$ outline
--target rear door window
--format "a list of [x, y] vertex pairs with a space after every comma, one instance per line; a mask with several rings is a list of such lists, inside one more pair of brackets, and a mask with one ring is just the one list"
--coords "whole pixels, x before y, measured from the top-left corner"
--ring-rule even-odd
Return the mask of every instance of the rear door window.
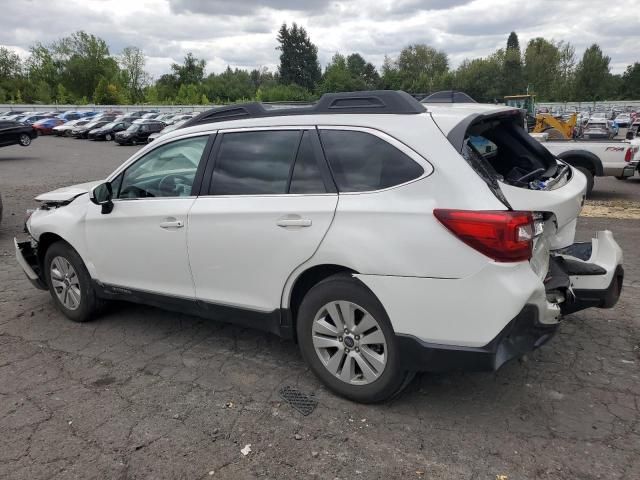
[[296, 194], [309, 194], [326, 193], [327, 191], [314, 149], [312, 137], [316, 132], [305, 131], [298, 149], [289, 189], [289, 193]]
[[423, 168], [407, 155], [386, 141], [376, 136], [366, 132], [350, 130], [321, 129], [320, 134], [323, 148], [338, 188], [340, 192], [358, 192], [379, 190], [402, 184], [420, 177], [424, 172]]

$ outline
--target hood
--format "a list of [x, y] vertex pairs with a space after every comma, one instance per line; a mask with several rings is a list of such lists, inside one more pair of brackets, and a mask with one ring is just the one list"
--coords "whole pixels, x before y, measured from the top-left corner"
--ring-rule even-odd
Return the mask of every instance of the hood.
[[34, 200], [41, 202], [68, 202], [79, 196], [88, 192], [94, 187], [105, 180], [99, 180], [97, 181], [89, 182], [61, 188], [45, 193], [38, 195]]

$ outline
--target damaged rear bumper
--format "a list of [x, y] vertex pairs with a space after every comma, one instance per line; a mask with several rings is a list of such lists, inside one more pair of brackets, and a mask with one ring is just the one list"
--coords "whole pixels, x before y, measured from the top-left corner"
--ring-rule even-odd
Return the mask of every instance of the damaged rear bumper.
[[576, 243], [564, 249], [555, 252], [554, 256], [556, 276], [555, 281], [567, 284], [567, 291], [566, 300], [561, 305], [561, 310], [563, 314], [573, 313], [590, 307], [603, 308], [611, 308], [616, 305], [621, 293], [624, 277], [622, 250], [614, 239], [611, 231], [599, 231], [591, 242], [581, 243]]
[[406, 370], [440, 372], [459, 370], [468, 371], [494, 371], [510, 360], [518, 358], [542, 345], [552, 338], [557, 329], [557, 324], [551, 325], [542, 324], [538, 320], [539, 308], [534, 305], [527, 305], [505, 327], [493, 340], [483, 347], [467, 347], [433, 344], [425, 342], [415, 337], [404, 335], [396, 335], [396, 341], [401, 353], [401, 363]]

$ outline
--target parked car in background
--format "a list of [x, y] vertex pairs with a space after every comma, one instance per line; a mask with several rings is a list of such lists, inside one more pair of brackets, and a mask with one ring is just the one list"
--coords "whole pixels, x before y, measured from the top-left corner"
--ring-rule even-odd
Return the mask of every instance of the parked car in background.
[[115, 142], [121, 145], [129, 144], [146, 143], [150, 134], [159, 132], [166, 127], [164, 123], [153, 120], [141, 120], [140, 122], [134, 123], [125, 131], [119, 132], [115, 135]]
[[72, 111], [67, 111], [57, 115], [57, 117], [66, 121], [76, 120], [82, 118], [83, 118], [83, 116], [80, 112]]
[[116, 133], [123, 131], [130, 127], [131, 123], [130, 122], [117, 119], [89, 132], [88, 137], [91, 140], [103, 140], [110, 141], [114, 139]]
[[615, 137], [616, 131], [613, 127], [612, 122], [602, 117], [594, 117], [592, 116], [587, 123], [583, 130], [583, 137], [587, 139], [611, 139]]
[[37, 121], [33, 125], [33, 127], [39, 135], [49, 135], [53, 133], [53, 129], [58, 126], [64, 125], [67, 122], [63, 119], [54, 117]]
[[13, 145], [17, 144], [25, 147], [31, 145], [31, 140], [37, 137], [37, 133], [32, 126], [24, 123], [8, 120], [0, 120], [0, 147]]
[[55, 117], [55, 114], [47, 113], [42, 114], [38, 113], [40, 114], [33, 114], [21, 115], [23, 116], [17, 118], [16, 120], [30, 125], [40, 120], [51, 118]]
[[616, 116], [616, 117], [614, 121], [616, 125], [620, 128], [628, 128], [631, 122], [631, 118], [630, 114], [626, 113], [621, 113]]
[[102, 117], [102, 119], [93, 121], [81, 126], [76, 127], [72, 130], [71, 135], [77, 138], [84, 139], [88, 138], [88, 135], [91, 130], [97, 129], [107, 124], [113, 120], [113, 118], [108, 118]]
[[170, 120], [174, 115], [175, 117], [175, 113], [163, 113], [154, 118], [156, 119], [155, 120], [161, 121], [167, 124], [168, 126], [169, 122], [169, 118]]
[[74, 128], [78, 128], [91, 122], [92, 120], [89, 118], [80, 118], [82, 119], [72, 120], [61, 125], [57, 126], [52, 129], [52, 134], [58, 136], [71, 136], [72, 131]]
[[187, 122], [189, 120], [182, 120], [178, 122], [167, 126], [159, 132], [153, 133], [148, 137], [148, 143], [150, 143], [159, 137], [166, 134], [171, 132], [179, 128]]
[[0, 113], [0, 120], [1, 120], [12, 119], [8, 117], [11, 117], [24, 114], [26, 112], [19, 110], [9, 110], [11, 111], [7, 111]]
[[188, 120], [196, 116], [201, 112], [190, 112], [188, 113], [180, 113], [175, 115], [169, 119], [165, 122], [169, 125], [185, 120]]

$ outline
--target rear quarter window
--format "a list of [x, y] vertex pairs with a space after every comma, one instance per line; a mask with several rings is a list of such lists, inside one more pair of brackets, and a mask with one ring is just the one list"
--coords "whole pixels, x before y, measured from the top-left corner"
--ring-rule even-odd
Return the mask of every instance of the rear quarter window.
[[359, 192], [379, 190], [402, 184], [420, 177], [424, 172], [423, 168], [407, 155], [386, 141], [376, 136], [366, 132], [351, 130], [320, 130], [321, 143], [340, 192]]

